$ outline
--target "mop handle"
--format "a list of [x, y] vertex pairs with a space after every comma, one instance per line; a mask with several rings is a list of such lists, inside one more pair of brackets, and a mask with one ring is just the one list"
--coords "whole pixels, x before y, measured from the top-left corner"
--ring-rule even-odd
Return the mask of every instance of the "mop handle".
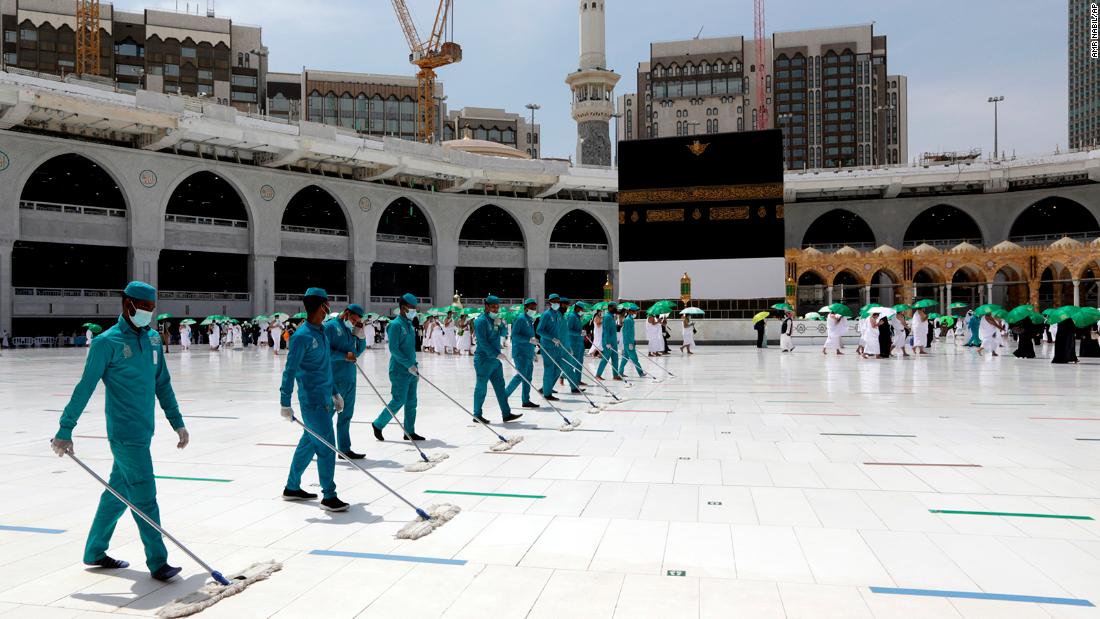
[[292, 417], [292, 421], [298, 424], [308, 433], [335, 453], [341, 458], [350, 463], [384, 488], [420, 514], [422, 511], [367, 470], [359, 466], [357, 462], [348, 458], [342, 453], [337, 448], [304, 424], [304, 423], [296, 417]]
[[[538, 390], [518, 369], [510, 360], [503, 356], [501, 358], [515, 371], [515, 375], [520, 377], [531, 389]], [[564, 416], [560, 410], [552, 402], [544, 397], [542, 398], [560, 415]]]
[[[589, 404], [590, 406], [594, 407], [598, 406], [591, 399], [588, 394], [584, 391], [580, 389], [579, 385], [575, 385], [570, 377], [568, 377], [562, 367], [552, 356], [547, 356], [551, 361], [559, 370], [566, 379], [568, 379], [573, 388], [581, 392], [581, 394]], [[583, 368], [583, 363], [581, 369], [591, 377], [592, 377], [594, 382], [600, 385], [599, 386], [605, 390], [607, 389], [599, 380], [592, 376], [592, 374], [588, 372], [586, 368]], [[609, 391], [607, 392], [611, 395], [609, 396], [617, 399], [615, 395]], [[602, 396], [599, 394], [595, 394], [599, 397], [608, 397], [606, 396]], [[577, 367], [570, 363], [571, 368]], [[563, 357], [563, 363], [565, 360]], [[564, 351], [568, 353], [569, 355], [568, 351]]]
[[[574, 361], [574, 362], [579, 364], [580, 369], [591, 378], [593, 378], [594, 382], [598, 385], [612, 397], [617, 400], [619, 400], [618, 396], [611, 391], [600, 379], [593, 374], [584, 366], [583, 362], [579, 362], [576, 357], [572, 355], [570, 351], [563, 349]], [[612, 369], [613, 373], [617, 371], [617, 368], [613, 367]], [[612, 350], [616, 350], [613, 347]]]
[[[385, 410], [390, 414], [392, 419], [399, 425], [405, 436], [409, 436], [409, 433], [393, 411], [389, 409], [388, 404], [379, 391], [373, 384], [363, 369], [356, 362], [355, 365], [357, 369], [383, 404]], [[424, 461], [428, 461], [427, 457], [418, 445], [410, 439], [409, 441], [420, 454]]]
[[115, 489], [97, 473], [72, 453], [66, 453], [69, 457], [107, 489], [114, 496], [125, 504], [136, 514], [174, 544], [208, 572], [214, 575], [215, 580], [222, 581], [217, 578], [222, 575], [215, 570], [192, 552], [178, 540]]
[[643, 359], [662, 370], [664, 373], [670, 377], [672, 377], [675, 375], [670, 372], [663, 366], [654, 361], [647, 355], [646, 357], [640, 357]]
[[[467, 414], [476, 420], [476, 416], [463, 405], [437, 386], [431, 381], [418, 372], [418, 376], [443, 395]], [[476, 425], [482, 426], [492, 433], [503, 442], [507, 442], [507, 439], [490, 428], [486, 425], [478, 422]]]

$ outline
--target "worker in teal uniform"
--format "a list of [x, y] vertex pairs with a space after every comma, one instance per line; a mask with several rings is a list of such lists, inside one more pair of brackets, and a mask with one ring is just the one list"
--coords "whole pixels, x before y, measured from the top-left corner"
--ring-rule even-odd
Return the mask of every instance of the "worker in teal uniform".
[[638, 309], [636, 305], [630, 305], [626, 308], [622, 326], [622, 330], [623, 350], [620, 357], [619, 375], [624, 376], [629, 361], [632, 361], [639, 377], [645, 377], [646, 375], [642, 369], [637, 355], [636, 346], [635, 319]]
[[560, 296], [552, 293], [548, 298], [548, 309], [540, 316], [537, 332], [544, 364], [542, 391], [543, 398], [550, 401], [559, 400], [553, 394], [553, 388], [560, 374], [558, 366], [562, 362], [558, 360], [561, 355], [560, 348], [562, 344], [559, 333], [562, 316], [560, 312]]
[[567, 332], [567, 338], [562, 341], [568, 348], [569, 354], [565, 356], [571, 372], [571, 393], [578, 394], [582, 392], [581, 386], [585, 384], [582, 375], [582, 367], [584, 356], [584, 334], [580, 313], [584, 307], [583, 302], [577, 301], [572, 304], [566, 314], [564, 321]]
[[[150, 448], [154, 432], [154, 398], [159, 401], [168, 421], [178, 436], [177, 448], [182, 449], [188, 445], [189, 437], [171, 383], [169, 372], [161, 355], [161, 341], [157, 331], [149, 328], [156, 302], [156, 290], [146, 282], [132, 281], [123, 290], [121, 314], [116, 324], [92, 340], [82, 376], [60, 418], [59, 429], [50, 445], [58, 456], [74, 453], [72, 433], [98, 383], [103, 381], [106, 392], [105, 415], [108, 440], [114, 462], [109, 481], [112, 487], [158, 524], [160, 520]], [[85, 547], [83, 560], [85, 564], [102, 568], [119, 569], [129, 567], [129, 562], [112, 558], [106, 554], [117, 522], [127, 509], [125, 504], [108, 491], [103, 491]], [[168, 565], [166, 548], [160, 533], [134, 513], [145, 552], [147, 566], [153, 578], [167, 582], [180, 572], [181, 568]]]
[[602, 324], [602, 351], [601, 360], [597, 368], [596, 377], [601, 380], [604, 369], [609, 361], [611, 366], [614, 381], [622, 379], [618, 371], [619, 360], [618, 351], [618, 333], [616, 321], [617, 306], [616, 302], [609, 302], [607, 309], [604, 314]]
[[[291, 422], [296, 415], [290, 403], [295, 383], [298, 387], [298, 399], [302, 413], [301, 422], [330, 444], [335, 443], [332, 414], [342, 412], [344, 405], [343, 398], [336, 390], [330, 356], [330, 348], [323, 324], [329, 312], [328, 298], [325, 289], [310, 287], [302, 300], [308, 318], [293, 333], [288, 342], [288, 354], [281, 381], [280, 394], [281, 416]], [[316, 455], [318, 474], [323, 494], [321, 505], [326, 511], [336, 512], [348, 510], [348, 505], [337, 497], [334, 476], [336, 454], [324, 443], [304, 430], [293, 456], [283, 498], [291, 501], [316, 499], [318, 495], [301, 490], [301, 476]]]
[[372, 424], [374, 435], [379, 442], [385, 440], [382, 431], [392, 418], [391, 412], [395, 415], [403, 406], [405, 411], [403, 427], [408, 434], [404, 434], [404, 440], [423, 441], [425, 438], [415, 433], [417, 406], [418, 373], [416, 355], [416, 336], [413, 321], [417, 314], [418, 298], [410, 293], [406, 293], [401, 297], [397, 317], [391, 321], [387, 329], [388, 348], [390, 353], [389, 370], [389, 378], [391, 385], [391, 401]]
[[474, 333], [477, 343], [474, 356], [474, 363], [476, 379], [474, 391], [474, 415], [476, 420], [482, 423], [488, 423], [483, 414], [483, 406], [487, 390], [487, 384], [491, 383], [500, 408], [503, 421], [510, 422], [520, 418], [522, 414], [512, 414], [508, 401], [508, 396], [503, 378], [503, 368], [499, 358], [502, 354], [501, 341], [506, 328], [500, 318], [499, 311], [501, 300], [491, 293], [484, 301], [486, 310], [474, 320]]
[[337, 416], [336, 425], [336, 445], [342, 454], [349, 459], [363, 459], [366, 455], [352, 451], [351, 446], [350, 429], [356, 398], [357, 371], [355, 366], [357, 359], [366, 349], [365, 334], [362, 321], [365, 311], [359, 304], [350, 304], [340, 315], [326, 321], [323, 326], [330, 350], [330, 359], [336, 391], [342, 396], [344, 408]]
[[517, 387], [521, 389], [521, 406], [525, 408], [541, 408], [530, 400], [530, 384], [533, 384], [534, 354], [534, 347], [537, 342], [533, 325], [534, 318], [537, 314], [537, 302], [532, 298], [524, 299], [524, 311], [514, 321], [511, 328], [512, 359], [517, 371], [506, 387], [506, 393], [509, 397]]

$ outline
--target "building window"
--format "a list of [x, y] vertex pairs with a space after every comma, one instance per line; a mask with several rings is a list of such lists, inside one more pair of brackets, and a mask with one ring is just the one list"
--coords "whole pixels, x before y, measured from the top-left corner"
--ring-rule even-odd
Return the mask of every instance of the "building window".
[[23, 28], [20, 32], [20, 37], [22, 41], [27, 42], [33, 42], [38, 40], [38, 35], [37, 30], [30, 28]]
[[516, 134], [514, 130], [510, 129], [505, 129], [501, 135], [501, 139], [503, 143], [510, 144], [515, 144], [516, 140]]
[[232, 94], [232, 100], [236, 102], [240, 102], [255, 103], [257, 99], [256, 93], [233, 91]]
[[144, 72], [144, 68], [136, 65], [118, 64], [116, 66], [116, 76], [136, 77], [142, 75]]
[[352, 128], [354, 125], [354, 115], [353, 111], [354, 103], [349, 93], [343, 93], [340, 98], [339, 103], [339, 124], [346, 128]]
[[257, 78], [254, 76], [234, 74], [231, 79], [232, 85], [240, 87], [252, 88], [256, 88], [257, 84]]
[[4, 42], [9, 43], [16, 43], [18, 40], [18, 32], [13, 30], [5, 30], [4, 33]]
[[197, 52], [196, 48], [192, 47], [181, 47], [181, 57], [184, 58], [193, 59], [197, 58]]
[[200, 69], [197, 74], [199, 80], [204, 82], [208, 82], [212, 81], [212, 71], [204, 69]]
[[213, 96], [213, 86], [209, 84], [199, 84], [197, 87], [197, 94], [203, 96]]
[[176, 77], [180, 75], [179, 69], [179, 65], [173, 64], [165, 64], [164, 67], [164, 75], [167, 76]]

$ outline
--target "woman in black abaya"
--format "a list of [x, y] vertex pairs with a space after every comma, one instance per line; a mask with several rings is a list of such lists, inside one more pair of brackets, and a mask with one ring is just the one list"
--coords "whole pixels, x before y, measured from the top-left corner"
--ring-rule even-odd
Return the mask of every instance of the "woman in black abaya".
[[1013, 326], [1013, 332], [1017, 335], [1018, 341], [1018, 347], [1014, 353], [1014, 357], [1031, 359], [1035, 358], [1034, 342], [1033, 338], [1037, 328], [1029, 319], [1026, 318]]
[[1054, 345], [1054, 355], [1051, 363], [1057, 364], [1078, 363], [1075, 347], [1076, 341], [1076, 327], [1071, 318], [1067, 318], [1057, 324], [1057, 330]]
[[1082, 338], [1080, 346], [1079, 357], [1100, 357], [1100, 340], [1096, 339], [1098, 331], [1098, 325], [1093, 324], [1090, 328], [1080, 329]]

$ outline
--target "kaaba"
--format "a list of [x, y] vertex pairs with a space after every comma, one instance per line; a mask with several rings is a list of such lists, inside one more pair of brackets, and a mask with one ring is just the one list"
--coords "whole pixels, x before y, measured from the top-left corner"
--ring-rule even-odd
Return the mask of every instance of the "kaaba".
[[670, 295], [654, 288], [653, 277], [667, 278], [666, 287], [675, 284], [683, 270], [711, 276], [706, 298], [750, 298], [782, 295], [784, 243], [782, 134], [779, 129], [625, 141], [619, 144], [619, 255], [623, 295], [631, 297], [650, 298]]

